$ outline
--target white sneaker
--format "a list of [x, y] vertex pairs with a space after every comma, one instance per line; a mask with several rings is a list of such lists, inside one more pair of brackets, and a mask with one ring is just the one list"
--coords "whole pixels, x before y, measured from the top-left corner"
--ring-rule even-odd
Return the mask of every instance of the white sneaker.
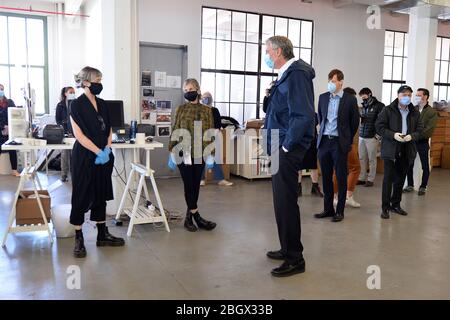
[[361, 207], [360, 203], [356, 202], [353, 198], [353, 196], [349, 197], [348, 197], [346, 201], [346, 204], [354, 208], [359, 208]]
[[201, 180], [200, 185], [201, 186], [205, 186], [206, 185], [205, 180]]
[[219, 186], [232, 186], [233, 184], [233, 183], [224, 179], [225, 180], [222, 180], [219, 182], [218, 183]]

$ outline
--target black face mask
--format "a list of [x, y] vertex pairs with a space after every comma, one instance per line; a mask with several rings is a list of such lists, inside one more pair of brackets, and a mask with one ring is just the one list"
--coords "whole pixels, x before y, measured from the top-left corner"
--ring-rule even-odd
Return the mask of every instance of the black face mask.
[[98, 95], [102, 92], [103, 88], [103, 85], [100, 83], [91, 83], [91, 86], [89, 88], [90, 92], [94, 95]]
[[189, 101], [192, 102], [196, 100], [198, 98], [199, 94], [195, 91], [190, 91], [185, 93], [184, 94], [184, 98]]

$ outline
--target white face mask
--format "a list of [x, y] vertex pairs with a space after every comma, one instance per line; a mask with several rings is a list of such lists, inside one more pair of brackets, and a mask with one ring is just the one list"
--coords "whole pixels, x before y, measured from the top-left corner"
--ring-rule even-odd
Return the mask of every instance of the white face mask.
[[422, 99], [420, 98], [422, 97], [416, 96], [414, 98], [414, 104], [416, 105], [420, 105]]
[[72, 94], [68, 94], [67, 99], [68, 100], [75, 100], [76, 98], [76, 94], [74, 93], [70, 93]]

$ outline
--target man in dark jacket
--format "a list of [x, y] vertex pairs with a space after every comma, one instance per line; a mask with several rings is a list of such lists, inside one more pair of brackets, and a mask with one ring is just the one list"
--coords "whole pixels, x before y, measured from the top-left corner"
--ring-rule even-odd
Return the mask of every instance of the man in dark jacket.
[[[379, 114], [384, 107], [384, 104], [380, 102], [372, 95], [372, 91], [368, 88], [364, 88], [360, 90], [359, 95], [363, 99], [361, 114], [361, 123], [359, 131], [359, 157], [361, 169], [357, 185], [364, 185], [367, 187], [372, 187], [376, 176], [377, 162], [377, 155], [379, 143], [378, 134], [376, 136], [375, 123]], [[367, 174], [367, 163], [369, 163], [369, 174]]]
[[408, 85], [403, 85], [398, 90], [398, 98], [390, 105], [385, 107], [378, 117], [376, 124], [376, 131], [382, 137], [381, 148], [381, 157], [384, 161], [384, 177], [382, 191], [382, 211], [381, 218], [386, 219], [390, 219], [389, 211], [406, 216], [407, 212], [401, 208], [402, 190], [403, 186], [409, 166], [413, 163], [416, 156], [416, 145], [414, 142], [418, 140], [423, 129], [423, 125], [420, 119], [420, 112], [416, 110], [411, 102], [411, 98], [413, 90]]
[[[265, 122], [266, 133], [268, 137], [267, 142], [268, 153], [272, 155], [272, 170], [274, 161], [278, 160], [278, 172], [272, 172], [273, 199], [281, 250], [268, 252], [267, 256], [272, 259], [285, 261], [281, 266], [272, 270], [272, 275], [277, 277], [288, 276], [305, 271], [305, 261], [303, 257], [303, 247], [301, 241], [300, 213], [298, 203], [297, 186], [299, 170], [306, 152], [312, 142], [315, 122], [313, 80], [315, 76], [314, 69], [302, 60], [295, 60], [292, 43], [287, 37], [275, 36], [268, 39], [266, 43], [266, 64], [272, 69], [279, 69], [277, 82], [271, 88], [267, 104], [267, 112]], [[279, 136], [272, 142], [272, 134], [278, 130]], [[277, 139], [280, 147], [276, 146]]]
[[[359, 125], [359, 112], [356, 97], [343, 91], [343, 85], [344, 75], [341, 70], [333, 69], [328, 76], [328, 92], [321, 94], [319, 98], [318, 114], [319, 118], [320, 128], [317, 145], [318, 147], [318, 155], [322, 173], [324, 200], [324, 211], [314, 216], [318, 219], [332, 217], [332, 222], [339, 222], [343, 220], [347, 194], [347, 186], [348, 166], [347, 159], [356, 133]], [[338, 201], [335, 212], [333, 204], [334, 193], [333, 182], [333, 172], [335, 169], [338, 186]]]
[[[419, 138], [416, 142], [416, 147], [419, 154], [423, 172], [421, 185], [420, 185], [418, 193], [419, 196], [425, 195], [430, 173], [429, 160], [429, 140], [433, 134], [435, 128], [437, 124], [438, 116], [437, 111], [430, 106], [428, 102], [429, 98], [429, 91], [423, 88], [419, 88], [416, 94], [416, 108], [420, 113], [420, 118], [423, 124], [424, 128]], [[407, 176], [408, 185], [404, 190], [404, 192], [410, 192], [414, 190], [414, 177], [413, 170], [414, 164], [410, 166]]]

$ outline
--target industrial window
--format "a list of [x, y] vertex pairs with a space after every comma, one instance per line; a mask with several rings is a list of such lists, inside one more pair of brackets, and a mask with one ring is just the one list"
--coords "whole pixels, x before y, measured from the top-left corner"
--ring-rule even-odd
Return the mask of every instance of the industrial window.
[[0, 54], [0, 83], [5, 86], [5, 95], [13, 100], [17, 106], [22, 106], [26, 105], [24, 98], [24, 90], [30, 85], [35, 92], [35, 114], [41, 114], [48, 113], [48, 69], [47, 46], [47, 21], [45, 17], [0, 13], [0, 41], [1, 45]]
[[246, 12], [236, 11], [207, 7], [202, 7], [202, 43], [201, 76], [202, 91], [208, 91], [212, 93], [215, 103], [222, 116], [231, 116], [241, 123], [252, 118], [259, 118], [263, 117], [262, 104], [265, 90], [277, 75], [265, 65], [264, 60], [266, 39], [274, 35], [287, 36], [293, 42], [295, 56], [311, 64], [312, 58], [313, 22], [304, 20]]
[[383, 77], [382, 100], [384, 104], [389, 105], [397, 96], [397, 90], [401, 85], [406, 83], [406, 78], [408, 43], [408, 34], [403, 32], [390, 31], [386, 31], [385, 34], [384, 67], [383, 72]]
[[450, 100], [450, 74], [449, 70], [450, 64], [450, 38], [439, 37], [437, 38], [436, 55], [435, 69], [434, 84], [434, 101], [440, 101], [444, 100], [446, 101]]

